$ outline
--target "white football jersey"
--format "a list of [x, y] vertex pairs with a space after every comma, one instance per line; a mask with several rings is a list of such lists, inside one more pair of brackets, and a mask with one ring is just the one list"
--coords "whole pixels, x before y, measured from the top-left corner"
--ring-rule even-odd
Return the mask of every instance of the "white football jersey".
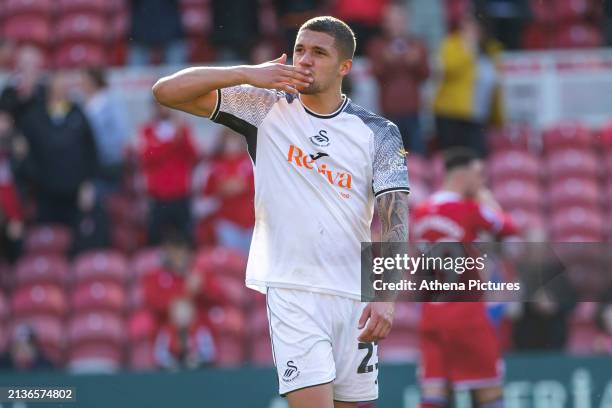
[[393, 123], [358, 106], [345, 96], [339, 109], [331, 114], [321, 115], [308, 110], [297, 97], [281, 92], [243, 85], [218, 90], [216, 107], [210, 118], [214, 121], [229, 127], [245, 136], [254, 167], [255, 192], [254, 201], [256, 219], [248, 261], [246, 283], [248, 287], [265, 293], [267, 287], [293, 288], [360, 299], [361, 242], [371, 241], [370, 229], [375, 197], [394, 191], [410, 191], [401, 135]]

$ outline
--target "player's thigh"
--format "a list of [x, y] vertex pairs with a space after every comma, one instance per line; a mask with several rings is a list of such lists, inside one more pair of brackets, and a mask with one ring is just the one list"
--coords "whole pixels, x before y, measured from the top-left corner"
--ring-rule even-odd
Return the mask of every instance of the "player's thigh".
[[300, 390], [330, 383], [335, 379], [336, 375], [330, 336], [326, 328], [326, 317], [321, 311], [312, 293], [292, 290], [270, 288], [267, 296], [268, 310], [273, 356], [277, 371], [279, 384], [279, 394], [284, 395]]
[[325, 384], [304, 388], [291, 392], [286, 395], [290, 408], [334, 408], [333, 395], [333, 387], [332, 383], [327, 383]]
[[500, 353], [498, 340], [493, 329], [490, 325], [482, 325], [482, 327], [476, 327], [453, 331], [449, 335], [447, 343], [450, 372], [451, 379], [456, 389], [475, 389], [500, 386], [503, 375], [503, 364]]
[[420, 331], [419, 342], [420, 359], [418, 369], [418, 377], [421, 388], [438, 394], [438, 390], [442, 393], [446, 390], [450, 375], [448, 364], [447, 349], [442, 336], [438, 331], [432, 330]]
[[334, 399], [339, 403], [344, 402], [349, 403], [370, 401], [378, 399], [378, 347], [376, 343], [363, 343], [358, 341], [358, 337], [361, 331], [358, 327], [358, 321], [366, 304], [345, 298], [337, 309], [337, 327], [341, 327], [341, 330], [336, 330], [332, 339], [334, 358], [336, 369], [336, 379], [334, 383]]

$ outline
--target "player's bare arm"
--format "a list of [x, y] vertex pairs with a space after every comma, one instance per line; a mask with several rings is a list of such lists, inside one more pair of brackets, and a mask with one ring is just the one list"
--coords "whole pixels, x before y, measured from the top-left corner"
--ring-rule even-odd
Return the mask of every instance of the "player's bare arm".
[[[408, 193], [399, 191], [385, 194], [379, 197], [377, 202], [380, 221], [382, 230], [381, 241], [391, 244], [390, 252], [395, 252], [391, 243], [398, 243], [401, 248], [397, 248], [400, 252], [408, 240]], [[359, 341], [366, 342], [371, 342], [383, 339], [387, 336], [392, 326], [394, 311], [394, 301], [387, 302], [372, 302], [365, 308], [359, 322], [359, 328], [363, 328], [367, 324], [366, 328], [359, 337]]]
[[156, 100], [162, 105], [199, 116], [209, 116], [214, 110], [216, 102], [216, 90], [223, 88], [246, 84], [261, 88], [274, 89], [294, 94], [298, 92], [296, 87], [307, 87], [313, 81], [312, 72], [306, 68], [289, 65], [285, 65], [288, 56], [284, 54], [278, 59], [257, 65], [247, 65], [228, 67], [193, 67], [182, 70], [174, 74], [159, 79], [152, 89]]

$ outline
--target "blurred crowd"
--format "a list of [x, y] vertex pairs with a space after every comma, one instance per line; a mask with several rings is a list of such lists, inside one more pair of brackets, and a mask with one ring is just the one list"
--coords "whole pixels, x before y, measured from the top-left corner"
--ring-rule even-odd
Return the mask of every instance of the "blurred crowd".
[[[3, 7], [4, 36], [0, 42], [0, 65], [10, 71], [0, 97], [0, 259], [11, 265], [0, 270], [15, 322], [0, 341], [0, 366], [25, 369], [68, 363], [43, 347], [39, 327], [70, 327], [69, 341], [76, 341], [92, 330], [106, 330], [108, 344], [124, 336], [127, 326], [131, 344], [129, 366], [172, 369], [240, 361], [249, 357], [257, 360], [259, 343], [244, 340], [245, 317], [257, 319], [261, 311], [237, 278], [242, 273], [254, 222], [252, 164], [241, 136], [223, 129], [213, 153], [202, 153], [191, 126], [179, 114], [152, 102], [151, 117], [130, 135], [122, 93], [109, 85], [106, 69], [112, 64], [145, 65], [162, 62], [180, 65], [198, 61], [268, 61], [291, 49], [297, 28], [309, 17], [330, 13], [348, 22], [357, 34], [358, 56], [364, 59], [379, 88], [379, 111], [398, 125], [410, 157], [408, 161], [415, 201], [438, 185], [434, 178], [438, 151], [454, 146], [468, 146], [490, 160], [508, 146], [491, 143], [491, 136], [505, 132], [497, 57], [503, 49], [553, 47], [560, 44], [538, 40], [538, 35], [558, 38], [562, 33], [549, 33], [551, 23], [535, 4], [548, 1], [450, 0], [436, 2], [444, 12], [435, 23], [447, 28], [437, 43], [413, 30], [414, 14], [421, 1], [359, 0], [224, 0], [135, 0], [123, 2], [91, 2], [92, 7], [121, 17], [124, 24], [112, 25], [130, 40], [118, 43], [121, 34], [105, 40], [119, 57], [88, 51], [64, 60], [48, 39], [10, 30], [9, 7]], [[514, 329], [506, 335], [515, 350], [566, 349], [573, 315], [586, 308], [591, 331], [594, 317], [598, 328], [585, 350], [612, 353], [612, 294], [603, 292], [600, 305], [583, 307], [545, 297], [509, 313]], [[558, 14], [571, 27], [584, 29], [569, 40], [585, 47], [604, 44], [606, 22], [612, 17], [608, 3], [585, 1], [581, 10]], [[27, 302], [54, 299], [53, 282], [60, 285], [59, 298], [69, 286], [72, 300], [58, 300], [57, 322], [33, 320], [44, 312]], [[73, 33], [79, 46], [94, 46], [91, 39], [84, 40], [96, 14], [74, 6], [74, 14], [89, 17]], [[13, 3], [17, 17], [50, 18], [40, 11]], [[67, 361], [78, 361], [89, 352], [115, 361], [112, 352], [84, 348]], [[431, 105], [422, 96], [424, 83], [434, 80], [436, 85]], [[428, 134], [421, 122], [424, 112], [434, 117], [434, 133]], [[230, 280], [213, 270], [229, 263], [236, 272]], [[49, 258], [41, 268], [39, 257], [48, 257], [58, 245], [61, 259]], [[528, 233], [540, 233], [543, 225], [527, 217], [521, 225], [541, 227]], [[39, 228], [48, 227], [54, 231], [47, 243]], [[95, 322], [75, 312], [100, 313]], [[70, 10], [71, 1], [59, 1], [60, 7]], [[245, 342], [254, 348], [241, 353]], [[100, 251], [111, 251], [100, 261]], [[223, 252], [206, 252], [211, 247]], [[259, 326], [250, 334], [257, 337]]]

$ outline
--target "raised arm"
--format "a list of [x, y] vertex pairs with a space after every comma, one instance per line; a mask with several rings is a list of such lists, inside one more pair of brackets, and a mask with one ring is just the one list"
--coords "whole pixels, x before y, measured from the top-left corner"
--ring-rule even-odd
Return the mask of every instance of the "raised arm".
[[251, 66], [247, 65], [230, 67], [195, 67], [182, 70], [172, 75], [159, 79], [152, 88], [154, 96], [159, 103], [165, 106], [200, 116], [210, 116], [214, 110], [216, 102], [216, 90], [223, 88], [246, 84], [260, 88], [275, 89], [297, 94], [296, 86], [307, 87], [312, 81], [312, 74], [306, 69], [285, 64], [287, 57], [284, 53], [280, 58], [258, 65]]

